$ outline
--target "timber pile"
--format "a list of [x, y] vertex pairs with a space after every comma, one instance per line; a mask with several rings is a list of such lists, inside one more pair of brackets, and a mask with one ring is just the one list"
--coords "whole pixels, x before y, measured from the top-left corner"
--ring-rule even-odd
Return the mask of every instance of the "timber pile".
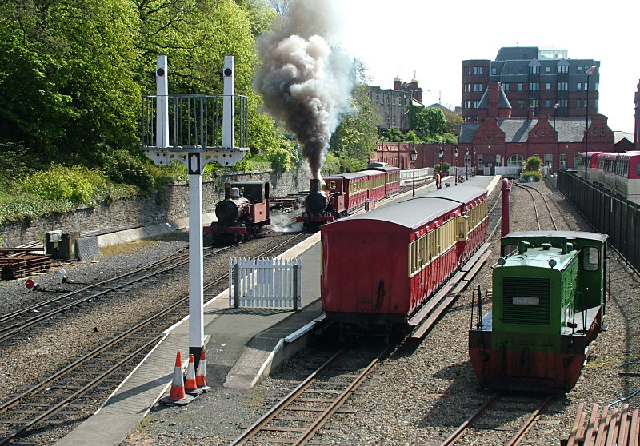
[[0, 270], [2, 280], [11, 280], [43, 272], [47, 272], [51, 266], [51, 256], [43, 253], [38, 253], [37, 251], [43, 252], [43, 248], [33, 247], [28, 247], [24, 248], [4, 248], [0, 249]]
[[639, 414], [639, 409], [631, 410], [627, 403], [620, 408], [611, 408], [594, 404], [590, 415], [584, 411], [584, 405], [580, 403], [573, 427], [568, 439], [561, 443], [570, 446], [587, 446], [598, 445], [607, 446], [611, 445], [626, 446], [638, 446], [640, 433]]

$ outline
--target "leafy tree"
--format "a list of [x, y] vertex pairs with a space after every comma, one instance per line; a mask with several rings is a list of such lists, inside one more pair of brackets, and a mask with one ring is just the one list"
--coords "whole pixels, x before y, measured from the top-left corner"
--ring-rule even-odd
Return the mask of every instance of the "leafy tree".
[[93, 152], [87, 149], [98, 145], [119, 147], [130, 146], [136, 141], [137, 119], [139, 112], [140, 90], [135, 81], [135, 62], [138, 58], [132, 44], [133, 36], [131, 32], [135, 17], [128, 0], [100, 0], [45, 2], [34, 0], [0, 2], [0, 78], [0, 139], [22, 141], [37, 155], [49, 159], [63, 159], [79, 155], [90, 156]]
[[530, 156], [532, 157], [527, 158], [525, 165], [525, 171], [539, 171], [542, 163], [542, 161], [539, 157], [535, 156]]
[[393, 142], [400, 142], [404, 141], [405, 137], [403, 133], [398, 129], [392, 127], [384, 131], [382, 136], [384, 141]]
[[459, 136], [460, 132], [461, 126], [463, 122], [462, 116], [456, 113], [448, 111], [443, 111], [446, 121], [446, 132], [455, 136]]
[[362, 84], [354, 88], [351, 101], [352, 110], [346, 114], [336, 130], [330, 138], [330, 150], [342, 160], [346, 169], [353, 170], [355, 165], [365, 167], [375, 151], [377, 146], [377, 129], [376, 124], [378, 120], [369, 98], [367, 86]]
[[427, 140], [431, 139], [443, 134], [447, 131], [446, 121], [443, 111], [436, 107], [423, 108], [410, 106], [411, 126], [415, 131], [418, 136]]
[[419, 144], [421, 141], [419, 137], [417, 135], [414, 130], [409, 130], [404, 136], [404, 141], [407, 142], [414, 144]]

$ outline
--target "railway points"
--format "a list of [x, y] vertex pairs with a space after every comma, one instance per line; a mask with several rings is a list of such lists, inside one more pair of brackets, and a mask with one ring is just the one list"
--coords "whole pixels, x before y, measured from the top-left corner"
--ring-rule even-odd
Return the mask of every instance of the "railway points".
[[[216, 296], [205, 304], [204, 321], [208, 362], [208, 384], [215, 389], [249, 389], [295, 352], [305, 346], [306, 336], [289, 336], [308, 326], [322, 315], [319, 303], [320, 289], [320, 249], [317, 243], [321, 234], [315, 234], [284, 255], [292, 257], [301, 255], [303, 259], [303, 278], [302, 311], [297, 313], [256, 310], [234, 310], [228, 308], [228, 290]], [[165, 332], [163, 340], [118, 388], [100, 410], [59, 442], [60, 445], [95, 444], [117, 444], [127, 436], [168, 390], [177, 350], [185, 350], [188, 342], [188, 325], [183, 321]], [[466, 184], [490, 188], [497, 186], [499, 178], [489, 177], [476, 177], [469, 180]]]

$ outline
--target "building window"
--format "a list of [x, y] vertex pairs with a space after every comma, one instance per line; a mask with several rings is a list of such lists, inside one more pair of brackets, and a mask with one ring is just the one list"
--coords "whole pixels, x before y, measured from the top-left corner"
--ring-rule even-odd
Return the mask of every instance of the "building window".
[[594, 128], [593, 132], [593, 136], [596, 137], [598, 136], [598, 129], [596, 128]]
[[568, 72], [568, 65], [558, 65], [558, 74], [567, 74]]
[[477, 101], [474, 101], [473, 106], [474, 109], [477, 109], [479, 105], [480, 101], [479, 100], [475, 100]]
[[476, 92], [482, 92], [483, 90], [483, 85], [480, 83], [477, 83], [473, 84], [473, 91]]
[[566, 168], [566, 163], [567, 157], [566, 153], [561, 153], [559, 157], [559, 161], [561, 169], [562, 168]]
[[517, 86], [517, 91], [522, 91], [523, 87], [522, 83], [518, 83]]
[[582, 91], [582, 84], [583, 83], [579, 82], [577, 84], [577, 91]]
[[540, 65], [533, 65], [529, 67], [529, 74], [539, 74]]
[[601, 136], [603, 136], [604, 138], [605, 134], [605, 130], [603, 127], [601, 130]]
[[524, 109], [524, 101], [522, 100], [518, 100], [518, 108], [522, 109], [523, 107]]
[[576, 101], [576, 108], [580, 108], [581, 106], [581, 101], [582, 100], [578, 99]]
[[483, 73], [482, 67], [480, 66], [477, 66], [473, 67], [473, 74], [476, 75], [482, 75]]
[[550, 91], [551, 89], [551, 83], [546, 83], [545, 85], [545, 89], [546, 91]]
[[505, 92], [510, 90], [509, 83], [503, 83], [502, 85], [503, 89]]
[[552, 155], [550, 154], [545, 154], [544, 157], [544, 164], [547, 166], [551, 166], [552, 164]]
[[525, 163], [525, 160], [523, 155], [519, 154], [514, 154], [507, 158], [507, 165], [510, 166], [519, 167], [523, 167]]
[[466, 66], [464, 68], [464, 72], [465, 76], [469, 76], [471, 72], [470, 69], [472, 67]]
[[566, 82], [558, 82], [558, 90], [561, 91], [567, 91], [568, 89], [568, 83]]
[[529, 102], [529, 107], [538, 108], [539, 106], [539, 100], [537, 99], [530, 99]]
[[550, 74], [551, 70], [551, 67], [550, 66], [546, 66], [545, 68], [545, 72], [548, 74]]
[[483, 161], [483, 156], [482, 154], [478, 154], [478, 165], [482, 165]]
[[492, 67], [491, 69], [491, 73], [492, 75], [496, 75], [497, 74], [497, 70], [496, 67]]
[[563, 108], [567, 108], [568, 106], [568, 100], [566, 99], [561, 99], [558, 101], [559, 107]]
[[546, 108], [550, 108], [551, 105], [551, 101], [549, 100], [545, 100], [545, 106]]
[[529, 90], [532, 91], [538, 91], [539, 89], [539, 83], [535, 82], [530, 82], [529, 85]]

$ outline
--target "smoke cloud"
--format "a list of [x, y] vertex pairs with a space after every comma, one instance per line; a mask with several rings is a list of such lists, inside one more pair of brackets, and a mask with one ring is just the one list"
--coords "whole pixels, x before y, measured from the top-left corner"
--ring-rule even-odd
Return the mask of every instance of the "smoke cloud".
[[282, 122], [288, 130], [295, 134], [303, 149], [303, 155], [308, 160], [312, 178], [319, 178], [324, 156], [324, 150], [328, 147], [330, 136], [337, 126], [340, 111], [347, 106], [352, 85], [351, 64], [347, 55], [331, 46], [336, 41], [340, 25], [340, 18], [333, 0], [293, 0], [287, 15], [283, 16], [271, 33], [263, 35], [258, 42], [258, 50], [262, 63], [255, 79], [255, 88], [262, 95], [267, 111]]

